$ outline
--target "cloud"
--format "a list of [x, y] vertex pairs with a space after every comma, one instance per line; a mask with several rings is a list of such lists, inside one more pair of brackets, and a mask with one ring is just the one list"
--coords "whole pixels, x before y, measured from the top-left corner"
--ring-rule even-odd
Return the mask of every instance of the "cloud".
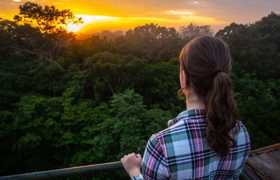
[[192, 16], [193, 14], [194, 13], [188, 10], [169, 10], [164, 12], [166, 12], [166, 14], [180, 16]]
[[194, 3], [192, 4], [200, 4], [200, 2], [196, 0], [192, 2]]
[[174, 9], [170, 10], [164, 11], [164, 15], [165, 14], [170, 16], [164, 18], [167, 20], [172, 21], [177, 23], [177, 25], [181, 23], [181, 24], [190, 23], [200, 24], [209, 25], [220, 25], [225, 24], [225, 22], [217, 18], [213, 18], [215, 17], [201, 15], [197, 13], [192, 10], [182, 9]]

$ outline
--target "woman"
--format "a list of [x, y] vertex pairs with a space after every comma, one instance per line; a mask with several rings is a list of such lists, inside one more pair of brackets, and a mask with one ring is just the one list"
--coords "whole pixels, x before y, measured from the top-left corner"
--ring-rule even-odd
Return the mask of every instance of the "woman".
[[250, 142], [248, 133], [242, 122], [238, 120], [237, 113], [236, 104], [233, 96], [232, 85], [230, 77], [231, 71], [231, 58], [230, 51], [227, 45], [220, 39], [208, 36], [204, 36], [193, 39], [182, 50], [180, 54], [180, 78], [181, 92], [186, 98], [186, 105], [187, 109], [179, 114], [173, 121], [171, 126], [151, 136], [147, 144], [144, 155], [143, 160], [139, 154], [131, 154], [124, 156], [121, 160], [124, 167], [132, 179], [143, 179], [147, 180], [154, 179], [239, 179], [250, 149]]

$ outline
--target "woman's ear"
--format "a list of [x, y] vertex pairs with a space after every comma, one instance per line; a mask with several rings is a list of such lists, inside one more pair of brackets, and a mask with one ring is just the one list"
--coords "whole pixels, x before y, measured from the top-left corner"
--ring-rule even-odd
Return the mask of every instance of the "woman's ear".
[[180, 78], [180, 83], [181, 89], [186, 89], [187, 87], [187, 83], [186, 85], [187, 80], [186, 82], [187, 78], [186, 80], [186, 74], [184, 70], [182, 65], [180, 65], [180, 76], [179, 74]]
[[187, 83], [187, 77], [184, 69], [182, 65], [180, 65], [180, 84], [182, 93], [186, 96], [184, 97], [188, 97], [189, 95], [189, 91]]

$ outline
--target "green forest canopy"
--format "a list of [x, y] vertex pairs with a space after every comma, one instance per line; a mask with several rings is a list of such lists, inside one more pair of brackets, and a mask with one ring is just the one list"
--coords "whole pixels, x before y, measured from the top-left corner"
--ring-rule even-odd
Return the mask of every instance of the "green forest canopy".
[[[154, 133], [166, 127], [166, 121], [184, 109], [184, 102], [177, 97], [178, 81], [178, 67], [177, 58], [181, 47], [193, 37], [202, 34], [213, 34], [208, 26], [198, 26], [191, 24], [178, 30], [153, 24], [147, 24], [128, 31], [124, 35], [112, 36], [101, 36], [95, 35], [83, 40], [76, 39], [74, 34], [68, 33], [54, 23], [49, 20], [49, 16], [55, 17], [64, 24], [71, 21], [79, 23], [81, 19], [76, 19], [69, 10], [56, 11], [55, 7], [42, 7], [37, 4], [26, 4], [20, 7], [20, 12], [13, 21], [0, 19], [0, 81], [1, 85], [0, 94], [0, 126], [1, 152], [0, 175], [90, 163], [95, 163], [118, 160], [123, 154], [135, 151], [142, 152], [148, 138]], [[233, 23], [218, 31], [215, 35], [225, 40], [230, 46], [234, 60], [233, 75], [236, 96], [241, 117], [249, 130], [254, 148], [280, 142], [280, 133], [278, 127], [280, 127], [280, 90], [280, 16], [272, 13], [253, 24], [247, 25]], [[49, 14], [44, 18], [38, 19], [45, 9], [51, 12], [61, 12]], [[98, 174], [100, 179], [110, 179], [110, 175]], [[30, 6], [35, 6], [39, 10], [34, 13], [30, 11]], [[120, 179], [125, 177], [122, 173], [116, 174]], [[40, 26], [33, 26], [34, 20]]]

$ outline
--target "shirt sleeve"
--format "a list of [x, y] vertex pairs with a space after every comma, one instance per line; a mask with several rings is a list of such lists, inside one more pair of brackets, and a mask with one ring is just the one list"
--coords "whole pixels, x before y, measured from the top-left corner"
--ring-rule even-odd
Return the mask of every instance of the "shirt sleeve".
[[144, 179], [147, 180], [162, 180], [169, 179], [169, 175], [168, 166], [166, 159], [163, 154], [163, 151], [160, 143], [155, 134], [149, 140], [146, 146], [146, 147], [143, 158], [141, 171]]

